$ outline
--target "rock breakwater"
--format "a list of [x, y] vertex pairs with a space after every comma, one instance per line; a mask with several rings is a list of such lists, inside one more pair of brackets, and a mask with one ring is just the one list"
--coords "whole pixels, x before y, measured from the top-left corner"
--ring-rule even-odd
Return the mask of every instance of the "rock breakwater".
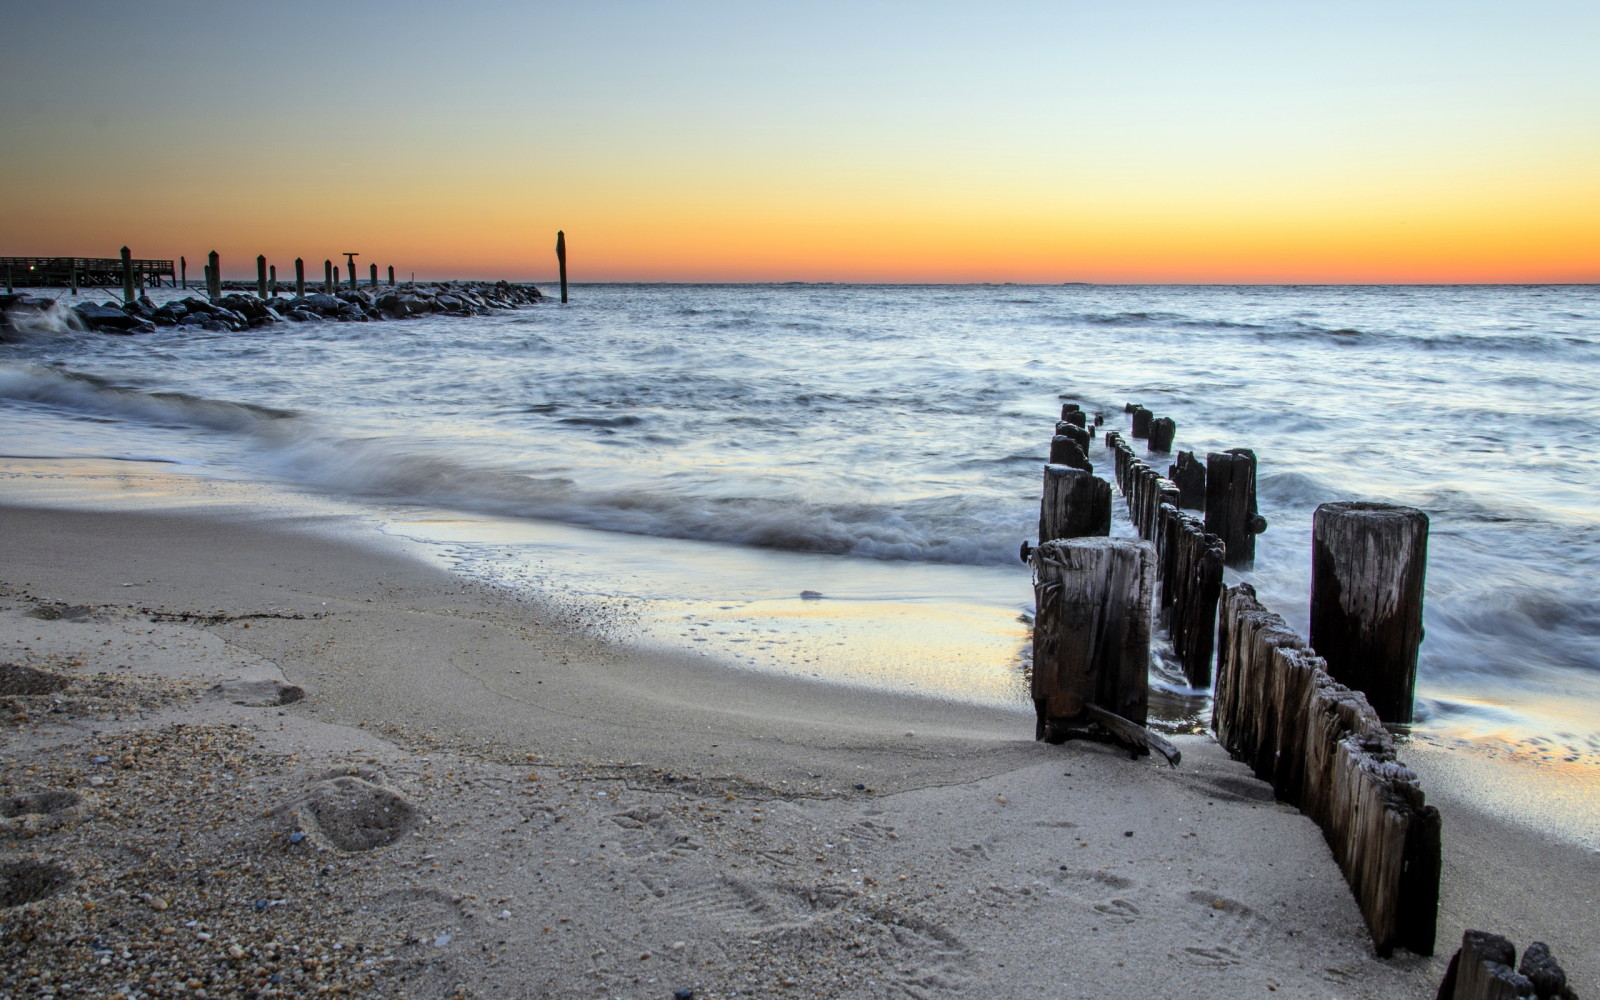
[[8, 332], [66, 327], [110, 334], [149, 333], [163, 327], [193, 327], [214, 332], [239, 331], [288, 322], [358, 322], [403, 319], [434, 314], [465, 316], [519, 308], [543, 301], [543, 295], [535, 286], [502, 281], [407, 284], [379, 289], [348, 289], [297, 296], [277, 296], [265, 299], [246, 293], [231, 293], [214, 300], [193, 296], [156, 305], [147, 296], [125, 305], [108, 302], [66, 306], [58, 300], [22, 294], [0, 295], [0, 339]]

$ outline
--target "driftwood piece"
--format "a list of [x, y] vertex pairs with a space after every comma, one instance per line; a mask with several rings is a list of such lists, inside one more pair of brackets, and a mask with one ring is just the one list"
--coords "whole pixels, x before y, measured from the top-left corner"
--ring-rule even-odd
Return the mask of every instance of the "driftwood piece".
[[1032, 685], [1037, 717], [1036, 738], [1045, 738], [1052, 722], [1072, 722], [1085, 716], [1085, 706], [1095, 704], [1142, 727], [1147, 717], [1151, 595], [1154, 587], [1154, 553], [1146, 543], [1126, 538], [1075, 538], [1044, 542], [1032, 554], [1036, 607]]
[[1328, 662], [1330, 674], [1349, 687], [1362, 691], [1384, 721], [1403, 724], [1411, 721], [1418, 650], [1422, 639], [1423, 592], [1429, 522], [1426, 513], [1413, 508], [1377, 503], [1347, 502], [1322, 504], [1314, 513], [1310, 637], [1311, 643]]
[[1181, 762], [1181, 753], [1172, 743], [1153, 731], [1137, 725], [1094, 704], [1086, 704], [1082, 717], [1071, 722], [1053, 721], [1048, 724], [1044, 738], [1046, 742], [1057, 744], [1073, 739], [1085, 739], [1119, 745], [1134, 756], [1147, 756], [1153, 751], [1162, 755], [1173, 768]]
[[1192, 510], [1205, 510], [1206, 478], [1206, 466], [1197, 460], [1192, 451], [1178, 452], [1177, 461], [1169, 467], [1168, 476], [1177, 486], [1180, 492], [1180, 507]]
[[1205, 507], [1205, 530], [1220, 537], [1225, 544], [1227, 565], [1237, 568], [1253, 567], [1255, 549], [1255, 535], [1265, 530], [1267, 521], [1258, 514], [1256, 498], [1256, 457], [1250, 449], [1234, 448], [1223, 453], [1208, 453]]
[[1109, 483], [1079, 468], [1050, 463], [1044, 469], [1038, 538], [1041, 544], [1055, 539], [1109, 535], [1111, 520], [1111, 492]]

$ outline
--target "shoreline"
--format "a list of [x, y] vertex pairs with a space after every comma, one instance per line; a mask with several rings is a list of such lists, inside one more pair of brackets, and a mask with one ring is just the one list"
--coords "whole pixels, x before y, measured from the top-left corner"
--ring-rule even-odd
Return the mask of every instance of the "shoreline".
[[[1353, 902], [1317, 831], [1204, 736], [1180, 737], [1185, 763], [1176, 771], [1097, 747], [1034, 744], [1027, 714], [774, 676], [607, 643], [577, 609], [504, 595], [390, 550], [331, 538], [338, 525], [189, 513], [117, 513], [0, 506], [9, 551], [0, 579], [0, 658], [148, 697], [137, 716], [93, 704], [4, 723], [0, 797], [41, 791], [45, 777], [96, 802], [81, 818], [0, 841], [0, 859], [55, 857], [74, 867], [74, 881], [51, 898], [0, 912], [0, 927], [23, 915], [59, 943], [34, 942], [92, 977], [138, 961], [115, 952], [107, 965], [68, 938], [88, 931], [151, 940], [146, 953], [242, 976], [264, 995], [293, 995], [308, 966], [267, 941], [304, 940], [330, 983], [372, 979], [372, 995], [504, 997], [537, 984], [554, 995], [699, 996], [936, 996], [981, 989], [994, 996], [1033, 996], [1042, 982], [1068, 991], [1198, 997], [1243, 990], [1294, 996], [1431, 996], [1465, 926], [1549, 942], [1578, 993], [1595, 992], [1599, 855], [1501, 820], [1472, 805], [1470, 779], [1451, 785], [1448, 754], [1423, 754], [1423, 786], [1444, 815], [1445, 864], [1437, 955], [1376, 960]], [[118, 794], [197, 778], [186, 732], [209, 745], [237, 741], [233, 793], [252, 804], [213, 817], [219, 834], [148, 845], [172, 870], [112, 857], [106, 827], [144, 807]], [[285, 819], [329, 771], [403, 799], [420, 819], [391, 844], [357, 852], [329, 842], [329, 824]], [[191, 882], [194, 871], [227, 858], [254, 863], [270, 881], [218, 902]], [[207, 692], [225, 676], [304, 689], [294, 704], [249, 708]], [[105, 784], [96, 745], [144, 739], [149, 761]], [[213, 791], [176, 807], [202, 811], [228, 802], [212, 773]], [[361, 960], [323, 940], [342, 930]], [[94, 914], [126, 918], [117, 932]]]

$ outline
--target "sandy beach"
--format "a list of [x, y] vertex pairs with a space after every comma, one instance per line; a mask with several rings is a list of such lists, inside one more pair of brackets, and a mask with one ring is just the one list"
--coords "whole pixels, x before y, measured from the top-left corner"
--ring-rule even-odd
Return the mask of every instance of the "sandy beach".
[[1177, 770], [1098, 746], [1035, 744], [1030, 714], [781, 678], [614, 644], [584, 611], [472, 585], [348, 524], [233, 514], [95, 512], [3, 507], [0, 576], [0, 864], [9, 877], [0, 922], [0, 991], [9, 996], [674, 997], [1196, 997], [1431, 997], [1465, 926], [1549, 942], [1580, 996], [1600, 985], [1600, 855], [1479, 810], [1445, 754], [1429, 754], [1422, 779], [1444, 818], [1445, 855], [1438, 955], [1375, 958], [1356, 907], [1316, 828], [1201, 734], [1177, 737], [1185, 759]]

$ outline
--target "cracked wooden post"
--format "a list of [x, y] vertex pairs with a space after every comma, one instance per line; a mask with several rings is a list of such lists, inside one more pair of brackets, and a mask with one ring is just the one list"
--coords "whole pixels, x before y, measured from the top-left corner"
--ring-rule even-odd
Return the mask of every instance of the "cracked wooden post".
[[1037, 611], [1034, 630], [1032, 695], [1036, 708], [1036, 738], [1057, 744], [1071, 738], [1086, 738], [1118, 743], [1136, 753], [1148, 753], [1153, 747], [1175, 765], [1180, 755], [1170, 743], [1143, 729], [1148, 709], [1149, 644], [1156, 557], [1151, 545], [1131, 538], [1075, 538], [1046, 541], [1031, 553]]
[[1319, 505], [1313, 518], [1310, 644], [1327, 662], [1330, 675], [1348, 687], [1363, 692], [1384, 723], [1409, 723], [1412, 717], [1416, 666], [1421, 641], [1429, 518], [1422, 510], [1383, 503], [1342, 502]]
[[1205, 531], [1221, 538], [1225, 546], [1227, 566], [1247, 569], [1253, 566], [1255, 551], [1255, 536], [1266, 529], [1267, 521], [1258, 514], [1256, 500], [1256, 457], [1251, 449], [1236, 448], [1220, 453], [1208, 453], [1207, 460], [1205, 510]]
[[1206, 485], [1206, 466], [1197, 460], [1192, 451], [1178, 452], [1177, 462], [1169, 466], [1168, 478], [1176, 484], [1180, 492], [1180, 506], [1185, 509], [1204, 510]]
[[1038, 539], [1042, 543], [1058, 539], [1109, 535], [1111, 520], [1111, 497], [1110, 484], [1089, 472], [1062, 464], [1048, 464], [1044, 468]]
[[1148, 453], [1170, 453], [1175, 436], [1175, 421], [1169, 417], [1159, 417], [1150, 420], [1147, 448]]
[[305, 293], [305, 268], [303, 258], [296, 258], [295, 267], [296, 297], [304, 297]]

